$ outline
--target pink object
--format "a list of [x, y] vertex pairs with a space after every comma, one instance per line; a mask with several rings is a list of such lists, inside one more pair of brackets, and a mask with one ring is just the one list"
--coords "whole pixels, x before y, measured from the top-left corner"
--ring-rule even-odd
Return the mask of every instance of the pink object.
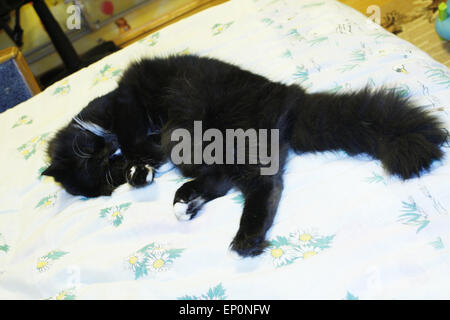
[[112, 15], [114, 12], [114, 4], [110, 1], [103, 1], [101, 4], [101, 10], [104, 14], [108, 15]]

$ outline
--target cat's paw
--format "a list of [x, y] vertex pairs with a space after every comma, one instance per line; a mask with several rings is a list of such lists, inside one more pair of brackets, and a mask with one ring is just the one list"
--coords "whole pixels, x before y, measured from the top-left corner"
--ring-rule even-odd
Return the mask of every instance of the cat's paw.
[[195, 180], [191, 180], [183, 184], [176, 192], [173, 203], [174, 207], [174, 211], [175, 215], [179, 221], [186, 221], [190, 220], [195, 217], [200, 210], [206, 202], [206, 200], [198, 190]]
[[242, 257], [254, 257], [259, 255], [263, 253], [265, 249], [269, 246], [269, 242], [262, 237], [255, 237], [243, 235], [236, 235], [232, 242], [230, 246], [232, 250], [238, 254]]
[[152, 182], [153, 180], [154, 175], [154, 171], [152, 167], [148, 165], [134, 165], [127, 171], [126, 176], [127, 182], [131, 185], [135, 187], [140, 187]]
[[193, 219], [197, 214], [200, 210], [205, 202], [205, 200], [200, 196], [197, 197], [187, 202], [185, 200], [181, 199], [176, 199], [176, 202], [174, 202], [174, 211], [176, 218], [180, 221], [187, 221]]

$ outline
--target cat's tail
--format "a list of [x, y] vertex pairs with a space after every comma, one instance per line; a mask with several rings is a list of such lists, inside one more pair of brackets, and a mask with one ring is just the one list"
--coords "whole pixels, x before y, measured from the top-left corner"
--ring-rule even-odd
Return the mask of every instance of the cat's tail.
[[441, 146], [447, 141], [448, 133], [437, 117], [422, 109], [414, 106], [411, 102], [392, 91], [381, 89], [374, 91], [364, 89], [355, 93], [335, 94], [320, 93], [312, 94], [306, 94], [302, 102], [298, 107], [298, 112], [292, 129], [291, 146], [296, 152], [310, 152], [332, 150], [343, 150], [352, 155], [366, 153], [380, 160], [387, 171], [404, 179], [419, 175], [424, 170], [428, 170], [432, 162], [443, 157]]

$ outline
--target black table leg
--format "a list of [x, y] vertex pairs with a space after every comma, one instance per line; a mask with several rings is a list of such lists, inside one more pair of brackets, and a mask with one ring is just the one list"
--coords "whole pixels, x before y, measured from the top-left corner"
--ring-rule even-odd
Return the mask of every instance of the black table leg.
[[66, 68], [69, 72], [73, 72], [81, 68], [82, 62], [68, 38], [63, 31], [51, 13], [49, 9], [43, 0], [33, 0], [33, 6], [36, 12], [43, 24], [54, 46], [64, 63]]

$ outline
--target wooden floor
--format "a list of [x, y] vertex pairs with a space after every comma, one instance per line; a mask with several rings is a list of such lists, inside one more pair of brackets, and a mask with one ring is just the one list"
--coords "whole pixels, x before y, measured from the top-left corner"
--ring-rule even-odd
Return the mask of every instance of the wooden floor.
[[369, 16], [373, 15], [367, 12], [369, 7], [375, 5], [380, 8], [381, 17], [380, 21], [382, 26], [389, 31], [410, 42], [429, 54], [436, 60], [450, 67], [450, 41], [442, 41], [435, 30], [434, 25], [437, 14], [437, 6], [444, 0], [338, 0]]

